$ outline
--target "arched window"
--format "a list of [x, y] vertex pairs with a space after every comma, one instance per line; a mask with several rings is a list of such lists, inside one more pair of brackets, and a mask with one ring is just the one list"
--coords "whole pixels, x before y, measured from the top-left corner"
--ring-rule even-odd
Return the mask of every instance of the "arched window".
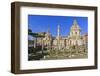
[[77, 32], [74, 33], [77, 35]]
[[71, 39], [69, 42], [70, 46], [71, 44]]

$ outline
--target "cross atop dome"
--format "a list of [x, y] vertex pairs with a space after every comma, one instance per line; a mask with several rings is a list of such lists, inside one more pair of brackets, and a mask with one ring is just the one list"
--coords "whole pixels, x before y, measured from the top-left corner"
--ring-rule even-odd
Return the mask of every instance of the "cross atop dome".
[[78, 25], [76, 19], [74, 19], [73, 25]]

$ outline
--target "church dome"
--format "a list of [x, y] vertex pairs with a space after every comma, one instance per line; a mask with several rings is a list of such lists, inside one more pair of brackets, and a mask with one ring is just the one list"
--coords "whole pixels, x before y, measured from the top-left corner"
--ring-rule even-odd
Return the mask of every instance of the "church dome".
[[75, 21], [74, 19], [73, 24], [71, 28], [71, 30], [80, 30], [80, 28], [76, 20]]

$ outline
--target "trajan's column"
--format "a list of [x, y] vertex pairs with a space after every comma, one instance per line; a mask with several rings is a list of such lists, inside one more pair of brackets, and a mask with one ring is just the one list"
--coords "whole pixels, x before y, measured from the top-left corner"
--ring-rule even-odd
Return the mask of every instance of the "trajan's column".
[[57, 44], [59, 51], [60, 49], [60, 25], [58, 25], [57, 32]]

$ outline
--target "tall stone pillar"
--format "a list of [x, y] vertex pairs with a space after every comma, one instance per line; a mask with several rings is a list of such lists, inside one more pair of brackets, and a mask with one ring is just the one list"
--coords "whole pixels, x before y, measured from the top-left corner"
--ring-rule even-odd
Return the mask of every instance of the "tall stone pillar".
[[60, 26], [58, 24], [57, 33], [57, 41], [58, 49], [60, 49]]

